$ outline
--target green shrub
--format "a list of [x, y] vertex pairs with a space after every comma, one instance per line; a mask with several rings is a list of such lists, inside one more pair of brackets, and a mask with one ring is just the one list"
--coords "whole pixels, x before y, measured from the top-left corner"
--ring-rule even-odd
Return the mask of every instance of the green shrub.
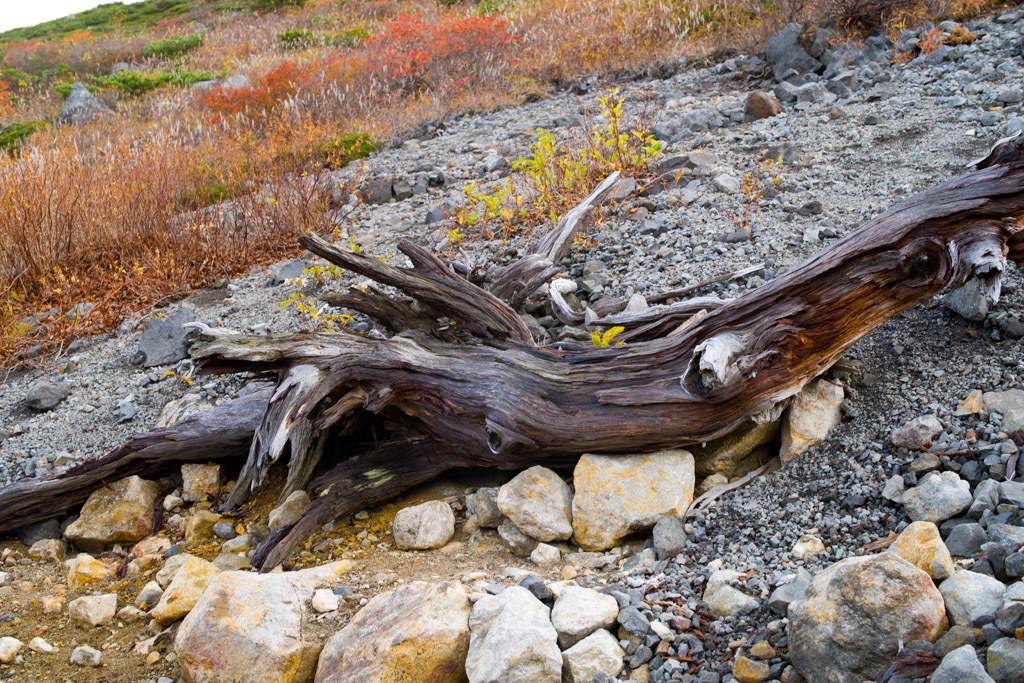
[[143, 49], [143, 55], [154, 57], [169, 58], [180, 56], [204, 44], [205, 35], [202, 31], [188, 35], [180, 36], [173, 36], [163, 39], [150, 42]]
[[[124, 70], [110, 76], [100, 77], [92, 77], [93, 83], [98, 86], [106, 88], [115, 88], [131, 96], [140, 96], [157, 88], [167, 85], [171, 85], [179, 87], [189, 87], [198, 82], [217, 79], [219, 75], [206, 71], [197, 71], [177, 68], [169, 72], [159, 70], [147, 72], [131, 70]], [[70, 90], [69, 83], [66, 90]]]
[[294, 29], [277, 34], [277, 42], [279, 46], [285, 49], [298, 49], [319, 44], [320, 41], [317, 36], [310, 31], [302, 29]]
[[215, 205], [225, 201], [230, 198], [232, 194], [227, 186], [220, 181], [212, 180], [208, 184], [185, 192], [182, 197], [182, 201], [186, 206], [197, 209]]
[[380, 149], [381, 145], [373, 140], [370, 136], [364, 133], [344, 133], [327, 142], [319, 144], [316, 148], [317, 159], [326, 166], [332, 168], [341, 168], [353, 161], [363, 158]]
[[[74, 84], [75, 83], [65, 81], [55, 83], [53, 87], [54, 91], [63, 99], [67, 98]], [[85, 88], [91, 93], [96, 94], [99, 92], [99, 87], [89, 84], [84, 84]]]
[[337, 47], [350, 47], [355, 45], [369, 37], [369, 33], [365, 28], [359, 27], [355, 27], [338, 32], [330, 37], [327, 42], [331, 45]]
[[300, 7], [305, 5], [306, 0], [252, 0], [252, 6], [257, 9], [276, 10], [286, 7]]
[[37, 130], [44, 126], [46, 122], [40, 121], [15, 121], [0, 127], [0, 150], [13, 156], [19, 153], [23, 147], [25, 139]]

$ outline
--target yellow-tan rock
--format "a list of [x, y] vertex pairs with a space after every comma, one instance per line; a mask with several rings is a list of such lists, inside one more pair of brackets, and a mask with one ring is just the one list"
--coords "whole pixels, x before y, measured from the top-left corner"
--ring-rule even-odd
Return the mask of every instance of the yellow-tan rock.
[[787, 410], [782, 422], [780, 456], [782, 463], [788, 463], [809, 448], [824, 440], [831, 429], [841, 422], [841, 406], [844, 396], [844, 391], [841, 385], [825, 380], [816, 380], [807, 384], [795, 398]]
[[315, 683], [351, 683], [359, 681], [373, 681], [383, 683], [400, 683], [417, 680], [441, 683], [455, 683], [465, 680], [464, 665], [470, 641], [469, 620], [471, 605], [466, 591], [459, 582], [430, 583], [416, 581], [374, 597], [350, 622], [327, 642], [320, 656]]
[[282, 682], [312, 680], [321, 644], [309, 625], [311, 612], [310, 601], [316, 588], [335, 585], [338, 578], [354, 566], [352, 562], [345, 560], [303, 571], [261, 574], [249, 572], [224, 572], [217, 577], [182, 622], [175, 638], [175, 648], [184, 679], [190, 683], [213, 683], [247, 680]]
[[703, 446], [699, 444], [689, 448], [695, 460], [695, 469], [698, 476], [703, 477], [719, 474], [729, 477], [739, 474], [743, 474], [753, 468], [746, 462], [756, 449], [772, 441], [780, 430], [780, 420], [760, 424], [750, 421], [728, 435], [709, 442]]
[[186, 544], [193, 544], [211, 540], [214, 536], [213, 528], [215, 524], [221, 520], [220, 516], [208, 510], [195, 510], [193, 514], [186, 519], [185, 524], [185, 536]]
[[743, 656], [737, 656], [733, 666], [733, 676], [741, 683], [759, 683], [769, 677], [770, 671], [769, 666], [766, 662], [753, 660]]
[[603, 550], [613, 547], [630, 534], [651, 529], [661, 516], [681, 515], [692, 502], [695, 478], [693, 456], [686, 450], [666, 450], [648, 454], [609, 456], [587, 454], [581, 457], [574, 471], [573, 479], [576, 489], [572, 504], [572, 525], [576, 542], [586, 550]]
[[934, 523], [925, 521], [917, 521], [909, 525], [899, 536], [890, 549], [902, 557], [927, 573], [934, 579], [939, 580], [945, 579], [953, 574], [954, 568], [951, 556], [942, 539], [938, 528]]
[[187, 502], [199, 502], [214, 498], [219, 491], [220, 481], [220, 466], [216, 464], [185, 463], [181, 466], [182, 482], [182, 499]]
[[79, 518], [66, 529], [65, 537], [80, 549], [89, 552], [97, 552], [117, 543], [132, 544], [153, 533], [154, 506], [159, 490], [157, 483], [132, 476], [97, 490], [90, 495], [83, 507]]
[[189, 556], [175, 574], [173, 579], [152, 611], [151, 616], [162, 624], [169, 624], [182, 618], [188, 614], [211, 582], [222, 571], [212, 563], [195, 556]]
[[65, 562], [68, 569], [67, 577], [68, 585], [71, 590], [100, 583], [114, 576], [116, 572], [116, 568], [99, 560], [87, 554], [83, 553]]

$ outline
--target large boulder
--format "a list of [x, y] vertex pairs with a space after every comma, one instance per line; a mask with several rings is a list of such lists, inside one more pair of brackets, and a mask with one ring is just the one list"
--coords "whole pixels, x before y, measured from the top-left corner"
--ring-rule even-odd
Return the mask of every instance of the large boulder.
[[904, 492], [903, 501], [907, 514], [911, 520], [938, 523], [951, 518], [968, 509], [973, 500], [968, 482], [960, 478], [956, 472], [945, 471], [940, 473], [930, 472], [915, 487]]
[[57, 116], [57, 123], [64, 125], [78, 125], [86, 123], [94, 119], [107, 116], [112, 113], [110, 109], [94, 95], [87, 90], [85, 86], [79, 83], [74, 83], [64, 104]]
[[950, 652], [944, 657], [930, 679], [931, 683], [994, 683], [993, 679], [986, 673], [985, 668], [978, 659], [974, 646], [970, 644], [965, 644]]
[[924, 640], [933, 641], [946, 629], [947, 623], [942, 596], [926, 573], [893, 553], [845, 559], [829, 567], [814, 577], [802, 599], [790, 604], [788, 633], [791, 659], [798, 671], [811, 681], [826, 683], [861, 683], [866, 679], [873, 680], [886, 669], [896, 652], [900, 641]]
[[1002, 606], [1006, 587], [999, 580], [987, 575], [962, 569], [939, 584], [940, 595], [944, 598], [946, 610], [953, 624], [972, 626], [977, 618], [994, 615]]
[[65, 529], [65, 536], [79, 548], [88, 552], [98, 552], [116, 543], [132, 544], [153, 533], [154, 506], [160, 487], [155, 483], [136, 476], [131, 476], [94, 491], [86, 501], [78, 519]]
[[168, 313], [157, 314], [147, 322], [139, 340], [139, 356], [144, 367], [151, 367], [172, 364], [187, 357], [187, 341], [191, 332], [185, 329], [185, 324], [194, 322], [194, 308], [186, 303], [179, 308]]
[[370, 600], [349, 623], [327, 642], [320, 656], [316, 676], [316, 683], [351, 683], [362, 682], [399, 683], [416, 680], [456, 683], [465, 680], [464, 667], [470, 641], [469, 618], [471, 607], [467, 592], [460, 583], [451, 581], [434, 584], [416, 581], [379, 595]]
[[26, 396], [25, 403], [28, 408], [37, 412], [43, 412], [51, 410], [71, 394], [71, 387], [66, 382], [53, 382], [44, 379], [32, 385]]
[[175, 650], [182, 668], [182, 676], [190, 683], [225, 683], [241, 680], [282, 681], [309, 681], [313, 676], [321, 644], [307, 626], [310, 604], [315, 588], [332, 584], [354, 564], [346, 560], [297, 572], [261, 574], [235, 571], [220, 573], [180, 625], [175, 640]]
[[557, 634], [549, 619], [549, 609], [528, 590], [520, 586], [512, 586], [496, 596], [484, 596], [474, 605], [470, 617], [470, 644], [466, 664], [466, 672], [470, 683], [559, 683], [562, 679], [562, 656], [557, 644]]
[[844, 397], [844, 391], [841, 385], [822, 379], [809, 382], [792, 402], [783, 419], [780, 452], [780, 458], [783, 463], [788, 463], [814, 445], [824, 440], [831, 429], [841, 422], [841, 407]]
[[801, 74], [820, 68], [821, 64], [798, 44], [804, 31], [804, 26], [798, 23], [790, 23], [780, 32], [767, 41], [764, 48], [765, 59], [772, 67], [776, 80], [782, 81], [791, 70]]
[[1015, 638], [1001, 638], [992, 644], [987, 653], [987, 672], [996, 683], [1018, 683], [1024, 679], [1024, 642]]
[[763, 423], [748, 422], [728, 435], [702, 445], [698, 444], [688, 448], [694, 457], [696, 474], [704, 478], [718, 473], [729, 477], [754, 469], [757, 465], [756, 457], [749, 457], [760, 447], [771, 442], [779, 432], [780, 420]]
[[599, 629], [563, 652], [563, 682], [568, 683], [587, 683], [597, 680], [608, 680], [608, 678], [598, 679], [599, 675], [614, 678], [622, 670], [625, 653], [616, 638], [607, 630]]
[[576, 490], [572, 503], [573, 532], [577, 543], [586, 550], [603, 550], [613, 547], [630, 534], [651, 529], [661, 517], [668, 515], [681, 516], [692, 502], [695, 476], [693, 456], [686, 450], [666, 450], [648, 454], [612, 456], [587, 454], [581, 457], [576, 466], [573, 478]]
[[522, 472], [500, 488], [497, 498], [497, 505], [501, 512], [510, 519], [515, 526], [528, 536], [539, 541], [546, 542], [569, 539], [573, 533], [572, 520], [572, 492], [567, 484], [552, 470], [539, 466], [534, 466]]
[[439, 548], [445, 545], [453, 537], [455, 530], [455, 520], [453, 511], [447, 502], [434, 500], [402, 509], [396, 514], [393, 524], [393, 537], [398, 548], [410, 550]]
[[598, 629], [608, 628], [614, 624], [618, 615], [619, 607], [615, 598], [592, 589], [576, 586], [564, 586], [552, 608], [551, 621], [557, 632], [559, 646], [564, 649], [571, 647]]

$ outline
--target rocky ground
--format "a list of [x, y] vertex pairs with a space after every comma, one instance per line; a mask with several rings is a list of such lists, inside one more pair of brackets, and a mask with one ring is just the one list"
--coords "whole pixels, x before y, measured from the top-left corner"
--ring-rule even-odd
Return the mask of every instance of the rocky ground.
[[[840, 367], [806, 389], [781, 422], [683, 452], [616, 459], [585, 457], [573, 472], [460, 473], [387, 505], [335, 522], [309, 541], [284, 572], [258, 577], [245, 571], [252, 544], [303, 509], [301, 495], [274, 510], [273, 483], [234, 517], [213, 512], [236, 472], [230, 466], [190, 468], [163, 481], [119, 481], [76, 515], [23, 529], [0, 544], [0, 677], [13, 680], [310, 680], [446, 680], [465, 671], [471, 681], [553, 680], [858, 681], [878, 679], [904, 645], [891, 679], [946, 681], [1024, 681], [1024, 485], [1015, 483], [1024, 428], [1023, 277], [1009, 265], [1000, 303], [951, 311], [938, 300], [894, 318], [857, 343]], [[816, 33], [801, 51], [785, 31], [759, 56], [624, 84], [620, 91], [665, 143], [672, 188], [608, 207], [566, 269], [578, 286], [571, 305], [673, 288], [759, 263], [761, 270], [700, 291], [729, 298], [755, 288], [903, 198], [960, 173], [999, 137], [1024, 129], [1021, 54], [1024, 13], [1016, 10], [967, 25], [978, 39], [890, 64], [897, 50], [913, 52], [923, 32], [844, 45]], [[194, 320], [254, 333], [288, 332], [302, 323], [290, 298], [346, 285], [345, 279], [318, 282], [305, 259], [255, 271], [104, 336], [77, 342], [60, 359], [4, 375], [0, 400], [0, 482], [46, 476], [111, 449], [129, 435], [255, 389], [247, 377], [193, 377], [182, 324]], [[339, 207], [343, 236], [369, 253], [398, 261], [394, 244], [403, 237], [446, 250], [447, 213], [464, 202], [463, 184], [496, 181], [509, 173], [509, 161], [527, 152], [537, 126], [570, 138], [593, 120], [597, 85], [506, 111], [456, 119], [425, 129], [423, 137], [369, 159], [369, 203]], [[522, 311], [533, 334], [544, 343], [590, 343], [585, 329], [561, 325], [539, 297]], [[462, 247], [474, 261], [505, 262], [519, 254], [531, 236], [468, 241]], [[771, 471], [681, 520], [695, 492], [736, 479], [763, 462]], [[754, 105], [761, 119], [743, 122]]]

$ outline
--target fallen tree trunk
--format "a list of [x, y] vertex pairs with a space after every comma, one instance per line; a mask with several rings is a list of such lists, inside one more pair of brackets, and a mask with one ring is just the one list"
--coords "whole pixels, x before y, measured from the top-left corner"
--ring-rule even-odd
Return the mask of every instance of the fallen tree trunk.
[[127, 443], [99, 458], [85, 462], [59, 475], [43, 480], [29, 479], [20, 481], [0, 489], [0, 533], [20, 526], [53, 518], [84, 502], [95, 489], [129, 476], [156, 477], [168, 474], [182, 462], [203, 461], [244, 456], [248, 450], [255, 430], [264, 417], [273, 390], [264, 389], [194, 416], [176, 425], [131, 437]]
[[[290, 474], [283, 494], [306, 487], [314, 503], [295, 525], [275, 531], [256, 551], [252, 562], [265, 571], [278, 564], [323, 523], [388, 499], [451, 468], [475, 465], [514, 469], [538, 464], [571, 466], [581, 453], [639, 452], [706, 441], [729, 432], [748, 419], [773, 419], [805, 383], [830, 367], [846, 349], [885, 320], [951, 287], [976, 278], [995, 299], [1006, 257], [1024, 266], [1024, 233], [1010, 218], [1024, 212], [1024, 166], [1017, 146], [992, 166], [950, 181], [897, 205], [794, 269], [739, 299], [690, 301], [629, 315], [616, 306], [591, 316], [590, 325], [626, 325], [626, 346], [566, 352], [534, 347], [512, 306], [557, 272], [554, 265], [586, 212], [574, 212], [525, 258], [493, 274], [464, 271], [471, 281], [409, 241], [399, 245], [414, 267], [396, 268], [306, 234], [301, 244], [327, 260], [401, 291], [409, 298], [391, 298], [381, 290], [334, 296], [397, 334], [389, 339], [325, 333], [252, 338], [204, 326], [192, 352], [205, 372], [246, 371], [277, 379], [278, 385], [259, 421], [238, 420], [229, 442], [192, 454], [203, 460], [212, 450], [238, 452], [241, 433], [253, 434], [248, 460], [227, 507], [237, 505], [262, 481], [267, 469], [287, 452]], [[113, 465], [148, 447], [142, 442], [107, 455], [107, 479], [141, 472]], [[584, 204], [594, 206], [612, 185], [606, 182]], [[322, 460], [332, 467], [310, 482]], [[10, 497], [0, 491], [0, 511]], [[53, 487], [46, 495], [64, 495]]]
[[[509, 315], [491, 315], [488, 331], [476, 324], [474, 344], [452, 343], [430, 337], [423, 329], [382, 340], [343, 334], [317, 333], [251, 339], [204, 327], [192, 354], [209, 370], [276, 373], [281, 383], [250, 456], [251, 476], [244, 485], [252, 488], [290, 444], [291, 467], [306, 470], [327, 453], [309, 449], [310, 434], [326, 434], [332, 469], [308, 485], [313, 505], [293, 527], [278, 531], [259, 547], [252, 561], [266, 570], [281, 562], [322, 523], [386, 499], [447, 469], [471, 465], [509, 468], [570, 463], [583, 452], [614, 453], [647, 451], [705, 441], [728, 433], [748, 419], [775, 419], [803, 385], [830, 367], [855, 342], [890, 317], [930, 298], [947, 286], [960, 286], [975, 277], [996, 296], [1005, 258], [1020, 233], [1009, 218], [1024, 211], [1024, 165], [1016, 162], [959, 177], [898, 205], [794, 269], [744, 297], [703, 309], [699, 318], [687, 307], [666, 307], [664, 316], [638, 316], [638, 325], [657, 325], [656, 338], [617, 347], [569, 353], [538, 349], [516, 339]], [[469, 318], [479, 288], [445, 270], [450, 319]], [[307, 234], [301, 244], [332, 263], [375, 277], [359, 256]], [[406, 241], [399, 246], [415, 266], [401, 277], [441, 277], [432, 256]], [[401, 288], [401, 280], [390, 272], [385, 283]], [[372, 443], [365, 436], [365, 424], [376, 428]], [[242, 500], [247, 492], [236, 488], [232, 502]]]

